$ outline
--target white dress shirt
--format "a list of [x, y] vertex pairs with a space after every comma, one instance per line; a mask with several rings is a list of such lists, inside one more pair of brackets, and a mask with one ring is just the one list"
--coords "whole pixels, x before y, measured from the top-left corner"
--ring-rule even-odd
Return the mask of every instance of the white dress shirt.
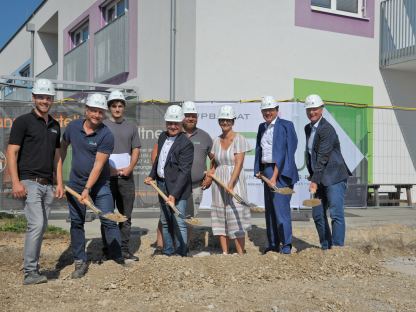
[[161, 178], [165, 178], [164, 172], [164, 168], [167, 161], [167, 157], [172, 146], [177, 136], [173, 136], [175, 137], [167, 137], [162, 147], [161, 151], [159, 155], [157, 167], [157, 175]]
[[316, 132], [318, 126], [320, 121], [321, 121], [322, 117], [314, 124], [310, 124], [311, 128], [311, 134], [310, 134], [307, 146], [309, 154], [311, 155], [312, 154], [312, 150], [314, 139]]
[[268, 125], [266, 123], [266, 129], [261, 139], [262, 155], [261, 162], [265, 164], [268, 163], [273, 163], [272, 155], [273, 139], [274, 128], [277, 117]]

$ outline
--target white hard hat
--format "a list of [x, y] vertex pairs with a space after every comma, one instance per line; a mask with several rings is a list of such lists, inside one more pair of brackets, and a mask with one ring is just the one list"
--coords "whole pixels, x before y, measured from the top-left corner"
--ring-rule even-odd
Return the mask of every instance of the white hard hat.
[[105, 110], [109, 110], [108, 109], [106, 98], [103, 94], [95, 93], [90, 95], [89, 95], [87, 99], [86, 106], [91, 107], [100, 108]]
[[192, 113], [197, 114], [197, 109], [196, 111], [195, 103], [192, 101], [184, 101], [182, 105], [182, 109], [184, 114], [188, 113]]
[[123, 94], [120, 90], [113, 90], [108, 97], [107, 102], [107, 104], [110, 104], [111, 101], [116, 100], [120, 101], [124, 103], [124, 106], [126, 103], [125, 98]]
[[55, 96], [55, 90], [53, 85], [51, 81], [47, 79], [38, 79], [33, 83], [32, 93], [36, 95], [46, 95]]
[[218, 113], [217, 119], [235, 119], [236, 117], [233, 107], [229, 105], [225, 105], [225, 106], [220, 107], [220, 109]]
[[324, 105], [324, 103], [319, 95], [314, 94], [310, 94], [312, 95], [307, 96], [305, 100], [305, 107], [306, 109], [311, 108], [315, 108], [320, 107]]
[[182, 109], [179, 105], [173, 105], [169, 106], [164, 116], [165, 121], [172, 122], [182, 122], [185, 116], [184, 115]]
[[279, 106], [274, 97], [272, 96], [263, 96], [261, 100], [261, 110], [267, 109], [274, 108]]

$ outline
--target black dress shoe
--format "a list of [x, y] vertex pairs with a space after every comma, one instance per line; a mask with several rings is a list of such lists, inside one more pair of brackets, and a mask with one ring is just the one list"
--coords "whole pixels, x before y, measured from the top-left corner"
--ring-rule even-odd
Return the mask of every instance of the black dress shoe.
[[122, 255], [125, 260], [135, 261], [139, 261], [139, 257], [136, 256], [129, 252], [123, 252]]
[[263, 252], [263, 254], [267, 254], [269, 252], [274, 252], [279, 253], [280, 249], [279, 251], [279, 248], [273, 247], [267, 247]]

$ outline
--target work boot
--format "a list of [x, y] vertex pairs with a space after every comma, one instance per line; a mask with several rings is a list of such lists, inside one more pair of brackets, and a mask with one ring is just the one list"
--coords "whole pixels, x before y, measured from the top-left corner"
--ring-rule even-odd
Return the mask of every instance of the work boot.
[[42, 275], [38, 272], [37, 271], [33, 271], [25, 274], [23, 284], [25, 285], [29, 285], [36, 284], [45, 283], [48, 281], [46, 276]]
[[75, 261], [75, 269], [73, 273], [71, 274], [71, 278], [74, 279], [82, 278], [85, 275], [88, 270], [88, 264], [85, 262], [81, 260], [77, 261]]
[[127, 261], [127, 260], [132, 261], [139, 261], [139, 257], [138, 257], [134, 255], [128, 251], [123, 251], [122, 253], [123, 259]]

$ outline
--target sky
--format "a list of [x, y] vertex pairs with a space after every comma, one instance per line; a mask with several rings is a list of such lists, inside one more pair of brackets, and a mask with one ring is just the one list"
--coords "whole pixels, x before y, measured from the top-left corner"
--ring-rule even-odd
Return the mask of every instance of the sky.
[[0, 50], [4, 45], [15, 33], [17, 31], [43, 0], [0, 0], [0, 2], [2, 5], [2, 10], [0, 10]]

